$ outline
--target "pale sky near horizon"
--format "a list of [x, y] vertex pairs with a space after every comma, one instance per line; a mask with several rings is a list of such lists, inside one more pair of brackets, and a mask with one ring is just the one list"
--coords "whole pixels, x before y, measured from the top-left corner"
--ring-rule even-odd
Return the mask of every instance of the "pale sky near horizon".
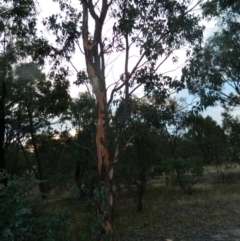
[[[170, 76], [175, 77], [175, 76], [179, 77], [181, 74], [181, 68], [177, 68], [186, 62], [185, 51], [180, 50], [176, 52], [179, 58], [178, 63], [173, 65], [171, 57], [162, 67], [162, 71], [160, 72], [165, 72], [170, 71], [176, 69], [176, 70], [169, 73]], [[43, 18], [48, 16], [59, 11], [58, 4], [48, 0], [39, 0], [40, 8], [41, 9], [40, 18]], [[222, 110], [220, 106], [212, 107], [203, 112], [204, 117], [205, 116], [209, 115], [216, 121], [221, 125], [221, 112]], [[124, 59], [121, 57], [119, 57], [115, 65], [113, 65], [113, 69], [109, 72], [109, 78], [118, 79], [119, 74], [124, 71], [118, 72], [122, 68], [123, 71]], [[75, 66], [80, 70], [84, 68], [85, 70], [85, 63], [83, 55], [80, 55], [80, 52], [74, 55], [73, 62]], [[216, 30], [215, 21], [205, 23], [206, 28], [204, 32], [204, 39], [206, 39], [212, 35]], [[77, 87], [72, 84], [74, 80], [70, 77], [71, 84], [70, 93], [72, 97], [76, 97], [82, 88]], [[193, 96], [189, 96], [188, 92], [189, 91], [185, 90], [180, 93], [176, 96], [182, 97], [186, 97], [188, 102], [192, 102]], [[49, 35], [50, 39], [52, 37]]]

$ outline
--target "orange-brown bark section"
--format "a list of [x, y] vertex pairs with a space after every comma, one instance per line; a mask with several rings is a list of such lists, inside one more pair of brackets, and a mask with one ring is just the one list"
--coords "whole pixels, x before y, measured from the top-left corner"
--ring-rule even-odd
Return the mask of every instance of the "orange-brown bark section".
[[[96, 143], [97, 148], [98, 164], [98, 173], [100, 181], [100, 185], [104, 185], [106, 191], [106, 195], [110, 195], [107, 197], [102, 197], [103, 202], [107, 201], [108, 202], [104, 211], [99, 208], [98, 212], [104, 216], [104, 229], [106, 234], [112, 234], [112, 221], [113, 197], [112, 182], [113, 176], [113, 172], [112, 163], [107, 146], [106, 119], [105, 113], [106, 103], [106, 94], [102, 91], [98, 90], [95, 95], [96, 95], [97, 103], [98, 107], [97, 120]], [[103, 203], [99, 204], [100, 205]]]
[[85, 54], [87, 70], [91, 85], [97, 101], [97, 114], [96, 135], [97, 163], [98, 168], [99, 184], [99, 190], [102, 186], [105, 191], [105, 196], [99, 197], [97, 207], [97, 213], [104, 217], [103, 229], [104, 233], [111, 236], [109, 240], [113, 240], [112, 218], [113, 216], [113, 164], [109, 154], [107, 142], [107, 124], [108, 126], [106, 115], [107, 111], [106, 109], [107, 107], [106, 92], [104, 80], [97, 73], [96, 67], [91, 61], [90, 54], [93, 50], [95, 44], [89, 44], [87, 38], [87, 34], [85, 33], [86, 36], [83, 39]]

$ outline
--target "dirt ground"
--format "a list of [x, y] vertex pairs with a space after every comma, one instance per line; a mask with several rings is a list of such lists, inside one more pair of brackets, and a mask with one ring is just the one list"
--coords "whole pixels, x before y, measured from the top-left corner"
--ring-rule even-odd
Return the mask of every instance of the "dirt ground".
[[[128, 241], [132, 240], [139, 241], [147, 240], [152, 241], [178, 241], [206, 241], [239, 241], [240, 239], [240, 229], [238, 228], [233, 228], [226, 230], [221, 230], [212, 228], [208, 230], [199, 230], [194, 233], [183, 234], [177, 237], [171, 237], [170, 239], [168, 235], [159, 235], [153, 234], [150, 236], [145, 232], [140, 230], [130, 235], [125, 235], [118, 239], [120, 240], [124, 240]], [[157, 232], [157, 230], [151, 230], [151, 232]]]
[[[223, 181], [221, 175], [213, 168], [205, 172], [204, 176], [194, 188], [191, 195], [185, 194], [179, 187], [170, 185], [167, 186], [159, 180], [152, 180], [145, 193], [143, 199], [143, 212], [137, 212], [134, 204], [129, 194], [126, 190], [122, 190], [118, 195], [116, 192], [115, 203], [115, 208], [114, 229], [116, 241], [240, 241], [240, 167], [226, 172]], [[59, 208], [65, 210], [72, 211], [75, 215], [76, 224], [73, 222], [73, 229], [79, 231], [79, 222], [81, 228], [86, 231], [86, 221], [83, 217], [84, 207], [79, 200], [75, 201], [71, 199], [64, 201], [59, 201]], [[51, 204], [56, 205], [56, 200]]]
[[196, 187], [192, 195], [183, 194], [180, 189], [176, 188], [162, 187], [153, 187], [147, 191], [144, 201], [144, 213], [139, 213], [134, 212], [134, 207], [123, 198], [118, 200], [118, 206], [121, 210], [117, 213], [116, 222], [117, 229], [116, 236], [118, 241], [185, 241], [240, 241], [240, 172], [230, 172], [226, 174], [226, 178], [223, 184], [220, 175], [216, 173], [207, 173]]

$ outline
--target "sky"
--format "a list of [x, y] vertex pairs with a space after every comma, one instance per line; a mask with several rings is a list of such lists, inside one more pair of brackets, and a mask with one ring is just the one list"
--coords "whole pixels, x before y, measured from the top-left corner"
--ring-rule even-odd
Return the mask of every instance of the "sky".
[[[181, 77], [181, 68], [183, 67], [186, 60], [186, 54], [185, 50], [181, 50], [177, 51], [173, 54], [178, 56], [178, 63], [174, 65], [171, 58], [167, 61], [166, 61], [162, 67], [161, 72], [168, 72], [168, 75], [172, 77]], [[111, 64], [106, 72], [108, 74], [107, 78], [108, 78], [110, 84], [117, 79], [119, 75], [123, 72], [124, 64], [124, 56], [119, 56], [113, 64]], [[40, 19], [44, 18], [54, 13], [59, 12], [58, 4], [48, 0], [39, 0], [40, 10]], [[202, 113], [204, 117], [205, 116], [209, 115], [216, 121], [221, 125], [221, 115], [222, 109], [219, 105], [218, 106], [206, 108], [208, 109]], [[213, 21], [209, 22], [202, 22], [206, 27], [204, 34], [204, 38], [205, 40], [211, 36], [217, 30], [216, 23]], [[78, 51], [73, 57], [72, 61], [75, 67], [79, 70], [85, 68], [85, 63], [83, 55]], [[86, 91], [86, 88], [82, 87], [77, 87], [73, 84], [74, 78], [70, 78], [71, 86], [70, 91], [71, 97], [76, 97], [80, 91]], [[188, 103], [192, 101], [194, 97], [189, 95], [187, 90], [184, 90], [177, 95], [178, 97], [182, 97], [186, 98]], [[48, 34], [47, 38], [53, 41], [53, 36], [45, 31], [46, 36]], [[137, 95], [141, 95], [143, 89], [138, 89], [136, 93]], [[132, 57], [131, 61], [134, 66], [134, 57]], [[132, 56], [136, 55], [133, 48]], [[41, 25], [39, 22], [39, 26], [41, 29]], [[105, 31], [107, 32], [108, 30], [106, 27]], [[115, 60], [116, 56], [113, 57]]]

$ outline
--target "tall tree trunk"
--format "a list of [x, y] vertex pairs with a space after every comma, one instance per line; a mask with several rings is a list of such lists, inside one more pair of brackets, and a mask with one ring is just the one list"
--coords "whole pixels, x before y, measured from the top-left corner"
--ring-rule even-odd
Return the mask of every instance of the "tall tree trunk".
[[[96, 66], [94, 65], [86, 58], [88, 74], [92, 85], [97, 102], [97, 113], [96, 136], [96, 140], [95, 138], [97, 153], [98, 181], [98, 186], [99, 192], [97, 207], [97, 215], [102, 215], [104, 220], [102, 233], [110, 236], [109, 241], [113, 235], [112, 223], [113, 219], [113, 163], [110, 157], [108, 146], [108, 126], [109, 128], [108, 113], [105, 83], [104, 77], [101, 78], [102, 73], [96, 72]], [[100, 236], [98, 240], [102, 240]]]
[[[102, 40], [102, 30], [108, 9], [110, 5], [107, 0], [103, 0], [100, 15], [95, 12], [94, 6], [92, 1], [82, 0], [83, 14], [82, 36], [87, 70], [91, 85], [97, 101], [97, 111], [96, 140], [98, 175], [98, 190], [97, 215], [102, 215], [103, 219], [102, 230], [102, 234], [109, 235], [109, 240], [113, 240], [113, 231], [112, 227], [113, 213], [113, 163], [110, 157], [108, 146], [108, 129], [109, 125], [108, 116], [108, 107], [106, 97], [105, 72], [104, 51]], [[95, 25], [94, 38], [89, 37], [88, 25], [89, 25], [88, 17], [89, 13], [94, 21]], [[103, 240], [101, 236], [99, 236], [98, 240]]]
[[[4, 148], [5, 130], [5, 109], [4, 111], [5, 105], [4, 101], [5, 103], [6, 89], [5, 82], [3, 79], [2, 85], [2, 89], [0, 99], [0, 172], [4, 173], [6, 170], [5, 155]], [[0, 182], [4, 184], [6, 187], [7, 183], [7, 177], [4, 177]]]
[[98, 107], [97, 119], [96, 142], [97, 153], [98, 165], [99, 187], [100, 189], [104, 188], [104, 194], [99, 197], [98, 207], [98, 211], [104, 218], [104, 230], [106, 234], [112, 234], [112, 230], [113, 208], [113, 181], [112, 183], [113, 175], [113, 168], [108, 149], [107, 144], [106, 118], [105, 114], [106, 112], [105, 107], [106, 109], [106, 94], [102, 91], [97, 91], [96, 96]]
[[40, 159], [38, 150], [34, 134], [33, 119], [32, 112], [30, 108], [30, 106], [27, 106], [28, 117], [29, 119], [30, 129], [30, 133], [34, 150], [35, 157], [36, 159], [38, 172], [39, 182], [40, 180], [39, 186], [39, 190], [41, 194], [43, 199], [47, 198], [46, 197], [46, 190], [43, 175], [42, 164]]
[[81, 162], [80, 160], [77, 164], [76, 162], [75, 178], [76, 184], [78, 187], [80, 194], [80, 198], [85, 197], [86, 193], [87, 192], [83, 191], [82, 186], [82, 180], [85, 170], [85, 164], [81, 163]]
[[[87, 69], [89, 77], [97, 103], [97, 113], [96, 136], [95, 140], [97, 152], [98, 182], [98, 186], [99, 192], [97, 207], [97, 215], [102, 215], [104, 219], [103, 228], [103, 233], [112, 237], [113, 231], [112, 227], [113, 213], [113, 163], [110, 157], [108, 146], [108, 129], [109, 125], [108, 116], [108, 110], [106, 96], [106, 89], [105, 84], [104, 71], [99, 69], [97, 64], [98, 58], [97, 48], [95, 46], [91, 47], [89, 45], [89, 49], [85, 49], [86, 53], [86, 59]], [[92, 55], [97, 56], [93, 63], [90, 59]], [[100, 237], [99, 240], [103, 240]]]
[[5, 160], [4, 149], [4, 143], [5, 129], [5, 125], [4, 108], [4, 102], [2, 98], [0, 101], [0, 169], [3, 170], [6, 168]]

